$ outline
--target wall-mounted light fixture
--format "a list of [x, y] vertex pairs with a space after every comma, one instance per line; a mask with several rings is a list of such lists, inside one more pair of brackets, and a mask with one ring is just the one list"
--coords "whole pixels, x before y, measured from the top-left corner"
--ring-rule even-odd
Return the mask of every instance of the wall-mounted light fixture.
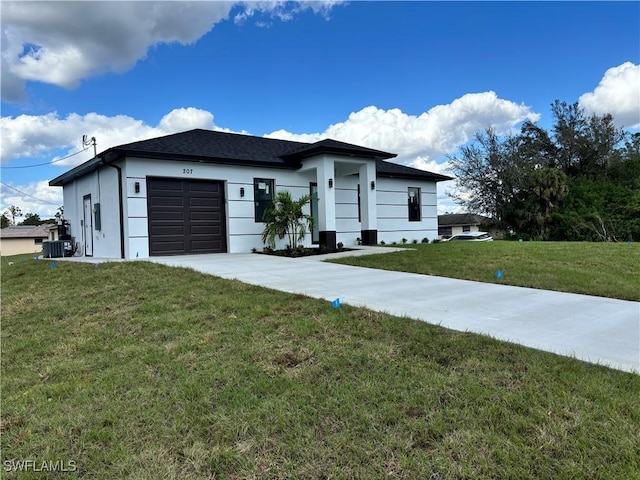
[[245, 191], [244, 187], [241, 187], [240, 190], [240, 197], [244, 197], [245, 193]]
[[135, 194], [136, 193], [140, 193], [140, 182], [135, 182], [134, 187]]
[[370, 184], [371, 190], [375, 190], [375, 181], [371, 181]]
[[329, 188], [333, 188], [333, 179], [331, 178], [329, 179], [328, 180], [328, 186]]

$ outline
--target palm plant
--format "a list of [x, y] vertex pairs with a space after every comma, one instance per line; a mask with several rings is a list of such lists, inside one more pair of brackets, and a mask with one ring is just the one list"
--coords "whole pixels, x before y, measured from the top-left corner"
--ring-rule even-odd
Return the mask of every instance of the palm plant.
[[287, 237], [288, 241], [288, 245], [294, 252], [298, 247], [298, 242], [303, 240], [307, 233], [307, 227], [310, 231], [313, 223], [313, 219], [310, 215], [303, 213], [303, 208], [310, 202], [311, 198], [309, 195], [305, 195], [296, 200], [294, 200], [290, 192], [285, 190], [277, 192], [274, 199], [273, 205], [270, 209], [266, 210], [263, 218], [265, 225], [262, 236], [263, 242], [267, 243], [271, 248], [275, 248], [276, 237], [282, 239]]

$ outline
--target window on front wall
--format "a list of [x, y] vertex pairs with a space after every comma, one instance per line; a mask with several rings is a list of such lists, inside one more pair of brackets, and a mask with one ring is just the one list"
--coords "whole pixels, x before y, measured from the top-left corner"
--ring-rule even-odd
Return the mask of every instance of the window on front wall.
[[421, 221], [420, 188], [414, 187], [408, 187], [408, 217], [409, 221]]
[[448, 237], [452, 236], [452, 227], [450, 226], [446, 227], [439, 227], [438, 230], [438, 234], [439, 236]]
[[254, 178], [254, 192], [255, 214], [255, 222], [263, 222], [264, 214], [273, 204], [274, 194], [274, 179], [268, 179]]
[[38, 245], [43, 243], [43, 239], [41, 238], [35, 238], [34, 241], [35, 244]]
[[465, 232], [469, 232], [471, 231], [471, 227], [469, 225], [465, 225], [462, 227], [462, 231]]

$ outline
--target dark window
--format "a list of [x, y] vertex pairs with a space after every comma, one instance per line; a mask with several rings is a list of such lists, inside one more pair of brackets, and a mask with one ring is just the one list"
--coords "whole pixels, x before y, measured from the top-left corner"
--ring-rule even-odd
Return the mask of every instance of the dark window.
[[452, 234], [452, 227], [450, 226], [446, 227], [439, 227], [438, 230], [438, 235], [441, 236], [446, 237], [450, 237]]
[[43, 243], [43, 239], [41, 238], [35, 238], [34, 241], [36, 245], [41, 244]]
[[420, 192], [420, 188], [412, 187], [408, 187], [408, 217], [409, 221], [421, 221], [421, 213]]
[[468, 225], [466, 225], [462, 227], [462, 231], [465, 232], [469, 232], [471, 231], [471, 227]]
[[254, 191], [255, 213], [255, 222], [263, 222], [264, 213], [272, 206], [274, 195], [274, 179], [268, 179], [254, 178]]

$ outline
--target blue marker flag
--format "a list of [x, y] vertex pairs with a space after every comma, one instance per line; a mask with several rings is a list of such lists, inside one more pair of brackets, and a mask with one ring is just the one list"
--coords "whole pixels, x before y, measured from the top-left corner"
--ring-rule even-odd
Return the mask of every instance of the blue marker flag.
[[333, 308], [339, 308], [340, 306], [340, 299], [338, 298], [336, 298], [332, 303]]
[[51, 269], [55, 269], [56, 267], [56, 263], [54, 262], [52, 262], [50, 266]]
[[496, 273], [496, 275], [497, 279], [501, 279], [503, 278], [503, 274], [502, 270], [498, 270]]

